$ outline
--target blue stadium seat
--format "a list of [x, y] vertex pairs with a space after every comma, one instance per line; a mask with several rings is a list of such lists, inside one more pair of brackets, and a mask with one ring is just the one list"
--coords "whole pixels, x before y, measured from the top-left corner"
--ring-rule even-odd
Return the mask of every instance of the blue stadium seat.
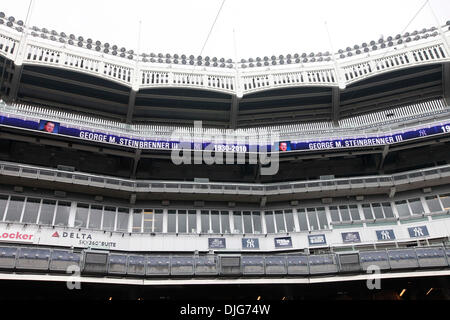
[[192, 276], [194, 273], [194, 259], [193, 257], [189, 257], [173, 256], [171, 260], [171, 275], [187, 275]]
[[389, 270], [390, 268], [389, 260], [388, 255], [386, 251], [369, 251], [365, 252], [361, 252], [359, 253], [360, 259], [360, 263], [362, 267], [362, 270], [365, 271], [371, 266], [377, 266], [382, 270]]
[[18, 269], [42, 270], [49, 270], [50, 255], [51, 251], [48, 249], [40, 249], [24, 248], [20, 248], [19, 251], [16, 267]]
[[17, 254], [18, 249], [14, 247], [0, 247], [0, 268], [3, 268], [12, 269], [15, 267]]
[[308, 275], [309, 273], [308, 257], [306, 256], [287, 256], [287, 273], [290, 275]]
[[416, 252], [418, 260], [419, 266], [420, 267], [441, 267], [449, 265], [445, 256], [445, 252], [443, 247], [436, 247], [434, 248], [416, 248]]
[[241, 260], [242, 267], [242, 271], [244, 275], [263, 275], [265, 274], [264, 263], [264, 257], [260, 256], [243, 256]]
[[115, 254], [111, 254], [109, 255], [108, 264], [108, 273], [111, 274], [116, 274], [125, 275], [127, 272], [127, 256], [125, 255]]
[[73, 266], [80, 267], [81, 257], [81, 255], [67, 250], [57, 250], [55, 249], [51, 251], [50, 271], [67, 271], [70, 266]]
[[389, 260], [391, 268], [392, 269], [416, 268], [419, 266], [418, 263], [417, 257], [414, 249], [400, 249], [396, 250], [388, 250]]
[[130, 275], [145, 275], [145, 273], [146, 261], [145, 256], [137, 255], [129, 255], [127, 261], [127, 274]]
[[168, 256], [149, 256], [147, 259], [147, 268], [146, 275], [155, 276], [166, 276], [170, 275], [170, 257]]
[[217, 262], [215, 256], [199, 256], [195, 257], [195, 274], [198, 275], [215, 275], [218, 273]]
[[286, 257], [284, 256], [266, 256], [265, 259], [265, 271], [267, 275], [285, 275], [287, 274], [286, 261]]

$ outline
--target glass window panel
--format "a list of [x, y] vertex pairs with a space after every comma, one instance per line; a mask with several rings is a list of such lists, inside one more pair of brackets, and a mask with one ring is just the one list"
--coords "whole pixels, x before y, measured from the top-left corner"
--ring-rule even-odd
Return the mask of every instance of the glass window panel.
[[350, 213], [348, 207], [346, 206], [339, 206], [340, 213], [341, 215], [342, 221], [351, 221], [350, 217]]
[[331, 206], [330, 209], [330, 214], [332, 222], [340, 222], [340, 218], [338, 208], [335, 206]]
[[242, 213], [239, 211], [234, 211], [233, 214], [234, 229], [234, 233], [241, 233], [243, 232], [242, 219]]
[[444, 208], [444, 210], [450, 210], [450, 194], [446, 194], [444, 195], [440, 195], [440, 197], [442, 204]]
[[163, 220], [164, 216], [163, 211], [162, 209], [158, 209], [156, 211], [155, 209], [155, 215], [154, 219], [155, 219], [153, 228], [153, 232], [162, 233], [163, 231]]
[[359, 209], [358, 209], [357, 205], [351, 205], [349, 206], [351, 218], [354, 222], [355, 221], [361, 220], [360, 215]]
[[71, 203], [58, 201], [55, 220], [55, 225], [58, 226], [68, 226], [68, 221], [70, 213], [70, 209]]
[[187, 211], [185, 210], [178, 210], [178, 218], [177, 216], [178, 222], [178, 233], [187, 233]]
[[254, 233], [262, 233], [261, 217], [261, 213], [258, 211], [254, 211], [253, 213], [252, 211]]
[[406, 201], [404, 199], [403, 201], [399, 201], [395, 202], [396, 207], [399, 215], [399, 217], [403, 217], [410, 216], [410, 213], [409, 208]]
[[418, 198], [414, 199], [412, 199], [408, 200], [408, 201], [410, 205], [411, 210], [413, 214], [420, 214], [424, 213], [424, 209], [422, 205], [421, 200]]
[[43, 200], [43, 202], [41, 208], [39, 220], [39, 224], [50, 225], [53, 223], [54, 211], [55, 211], [56, 201], [48, 200]]
[[92, 205], [90, 209], [89, 222], [89, 228], [96, 229], [100, 229], [101, 225], [102, 211], [102, 207], [100, 206], [96, 206]]
[[305, 209], [298, 209], [297, 211], [299, 223], [300, 229], [300, 231], [308, 231], [308, 223], [307, 221]]
[[249, 211], [245, 211], [243, 212], [244, 228], [244, 233], [253, 233], [252, 226], [251, 212]]
[[372, 206], [374, 214], [376, 219], [383, 219], [384, 217], [383, 210], [382, 212], [381, 204], [377, 203], [373, 203]]
[[221, 223], [222, 233], [229, 233], [231, 232], [230, 228], [229, 213], [228, 211], [221, 211]]
[[317, 208], [317, 214], [319, 222], [319, 229], [328, 229], [329, 227], [327, 219], [326, 214], [325, 208]]
[[168, 217], [167, 232], [170, 233], [176, 233], [176, 210], [168, 210]]
[[391, 218], [394, 217], [394, 214], [390, 203], [383, 203], [382, 205], [385, 217], [387, 218]]
[[309, 208], [307, 209], [307, 213], [310, 229], [313, 230], [319, 230], [318, 222], [317, 219], [316, 212], [314, 208]]
[[82, 228], [86, 228], [87, 227], [87, 223], [89, 212], [89, 205], [87, 204], [78, 204], [77, 207], [75, 218], [74, 227]]
[[118, 208], [117, 219], [117, 231], [126, 232], [128, 231], [129, 215], [129, 209], [127, 208]]
[[196, 233], [197, 231], [197, 226], [196, 221], [197, 223], [196, 216], [196, 211], [194, 210], [189, 210], [188, 213], [188, 233]]
[[371, 204], [363, 204], [362, 207], [363, 213], [364, 215], [364, 219], [368, 220], [372, 220], [374, 219], [371, 206], [369, 205]]
[[438, 212], [442, 211], [442, 209], [441, 205], [437, 196], [429, 196], [425, 198], [427, 204], [430, 211], [431, 212]]
[[271, 211], [266, 211], [265, 214], [266, 229], [267, 233], [275, 233], [275, 227], [273, 217], [273, 212]]
[[36, 223], [39, 211], [40, 204], [41, 200], [39, 199], [27, 198], [27, 202], [26, 202], [24, 214], [22, 220], [22, 222], [27, 223]]
[[292, 210], [285, 210], [286, 227], [288, 232], [290, 232], [294, 231], [295, 228], [293, 214]]
[[8, 196], [2, 195], [0, 195], [0, 221], [3, 221], [3, 219], [5, 212], [6, 207], [8, 199]]
[[153, 228], [154, 212], [152, 209], [144, 209], [143, 212], [143, 232], [145, 233], [149, 233], [153, 232]]
[[[5, 221], [14, 222], [20, 222], [21, 216], [23, 209], [25, 198], [23, 197], [11, 197], [5, 219]], [[53, 221], [50, 221], [50, 225], [51, 223]]]
[[108, 231], [114, 231], [115, 227], [116, 212], [116, 208], [114, 207], [105, 207], [104, 210], [103, 216], [102, 229]]
[[132, 232], [137, 233], [138, 233], [142, 232], [142, 209], [135, 209], [133, 210], [132, 225]]
[[277, 231], [278, 233], [282, 232], [286, 232], [286, 228], [285, 224], [283, 211], [275, 211], [275, 218]]
[[201, 211], [201, 232], [204, 233], [208, 233], [210, 229], [209, 216], [209, 211]]
[[220, 233], [220, 218], [219, 211], [211, 211], [211, 221], [213, 233], [217, 233], [216, 234]]

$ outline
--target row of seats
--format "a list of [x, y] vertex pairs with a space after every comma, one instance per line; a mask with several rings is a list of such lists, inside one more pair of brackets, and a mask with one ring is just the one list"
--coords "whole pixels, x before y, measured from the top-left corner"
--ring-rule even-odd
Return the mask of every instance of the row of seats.
[[441, 247], [422, 247], [418, 248], [324, 254], [316, 255], [210, 255], [156, 255], [122, 254], [97, 251], [86, 251], [78, 253], [67, 250], [23, 247], [6, 247], [0, 247], [0, 269], [4, 270], [65, 272], [72, 266], [79, 267], [82, 273], [87, 274], [118, 276], [212, 276], [220, 275], [227, 276], [313, 275], [343, 273], [350, 272], [355, 273], [362, 272], [375, 268], [382, 270], [415, 269], [420, 268], [446, 267], [450, 266], [450, 248]]

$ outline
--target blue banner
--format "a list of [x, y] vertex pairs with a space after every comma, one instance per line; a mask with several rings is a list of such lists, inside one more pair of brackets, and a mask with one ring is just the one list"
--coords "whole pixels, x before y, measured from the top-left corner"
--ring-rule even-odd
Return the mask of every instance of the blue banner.
[[395, 237], [394, 231], [391, 229], [387, 230], [378, 230], [376, 231], [377, 239], [381, 241], [393, 240], [397, 239]]
[[291, 237], [282, 237], [280, 238], [274, 238], [275, 248], [288, 248], [292, 247], [292, 241]]
[[361, 241], [360, 237], [359, 232], [344, 232], [346, 233], [341, 233], [342, 237], [344, 243], [357, 243], [361, 242]]
[[429, 234], [428, 230], [426, 226], [419, 226], [415, 227], [412, 227], [408, 228], [408, 231], [411, 238], [413, 238], [429, 236]]
[[224, 238], [208, 238], [208, 245], [209, 249], [217, 249], [226, 248], [226, 239]]
[[322, 245], [326, 244], [326, 238], [324, 234], [319, 234], [315, 235], [308, 235], [309, 246], [310, 245]]
[[243, 238], [242, 241], [242, 249], [259, 249], [259, 239], [257, 238]]
[[[86, 141], [112, 144], [126, 147], [142, 149], [173, 150], [183, 149], [194, 150], [209, 150], [219, 152], [228, 152], [241, 153], [258, 152], [262, 148], [266, 148], [269, 153], [271, 150], [271, 145], [227, 144], [204, 142], [161, 141], [149, 138], [136, 138], [132, 136], [118, 135], [93, 131], [94, 130], [76, 128], [67, 126], [54, 121], [44, 119], [36, 120], [25, 120], [18, 118], [14, 118], [0, 115], [0, 125], [39, 131], [48, 134], [54, 134], [78, 138]], [[450, 133], [450, 123], [442, 125], [429, 127], [403, 132], [396, 134], [381, 136], [361, 137], [315, 141], [282, 141], [277, 144], [277, 150], [282, 153], [296, 151], [341, 149], [348, 148], [375, 146], [380, 146], [397, 143], [413, 139], [441, 134]]]

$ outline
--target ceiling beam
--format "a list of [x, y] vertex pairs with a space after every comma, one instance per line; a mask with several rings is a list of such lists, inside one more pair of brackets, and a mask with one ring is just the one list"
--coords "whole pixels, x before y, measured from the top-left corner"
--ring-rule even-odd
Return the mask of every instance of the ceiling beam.
[[135, 106], [136, 97], [137, 91], [131, 89], [130, 92], [128, 104], [127, 109], [126, 123], [129, 124], [131, 124], [134, 112]]
[[447, 106], [450, 106], [450, 63], [443, 63], [442, 66], [442, 79], [443, 95], [446, 102]]
[[239, 112], [239, 105], [240, 99], [235, 95], [233, 95], [230, 110], [230, 120], [229, 127], [232, 129], [236, 129], [237, 125], [237, 120]]
[[340, 112], [340, 89], [337, 87], [333, 87], [332, 90], [332, 114], [333, 126], [337, 127], [339, 126]]

